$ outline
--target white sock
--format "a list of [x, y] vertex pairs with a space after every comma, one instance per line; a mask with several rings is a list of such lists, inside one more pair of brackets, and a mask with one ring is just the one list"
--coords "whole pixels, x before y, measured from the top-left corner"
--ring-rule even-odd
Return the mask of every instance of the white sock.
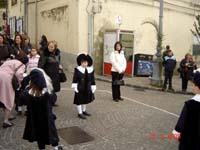
[[20, 106], [18, 106], [18, 111], [22, 111], [22, 107]]
[[82, 111], [85, 112], [86, 110], [86, 105], [82, 105]]
[[82, 114], [82, 110], [81, 105], [77, 105], [78, 114]]
[[54, 150], [58, 150], [58, 146], [56, 146], [55, 145]]

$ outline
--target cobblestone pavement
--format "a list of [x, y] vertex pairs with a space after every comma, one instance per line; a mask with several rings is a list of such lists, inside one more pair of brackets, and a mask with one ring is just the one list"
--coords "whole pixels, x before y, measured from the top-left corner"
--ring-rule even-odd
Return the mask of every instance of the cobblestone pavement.
[[[144, 91], [128, 87], [122, 87], [122, 94], [125, 100], [118, 103], [112, 101], [111, 94], [111, 87], [110, 83], [97, 81], [98, 90], [95, 96], [97, 99], [86, 108], [93, 115], [86, 120], [81, 120], [77, 118], [77, 114], [76, 107], [72, 104], [73, 100], [73, 92], [70, 88], [71, 77], [68, 78], [69, 82], [63, 85], [62, 91], [58, 94], [58, 107], [54, 107], [54, 110], [57, 116], [56, 122], [57, 128], [62, 128], [74, 126], [78, 126], [79, 127], [95, 138], [95, 140], [87, 143], [72, 145], [67, 144], [67, 142], [60, 138], [62, 144], [65, 150], [177, 150], [178, 142], [174, 140], [169, 139], [168, 135], [172, 130], [177, 122], [178, 116], [182, 108], [184, 101], [191, 97], [190, 95], [184, 95], [145, 90]], [[21, 138], [23, 133], [25, 121], [25, 117], [17, 117], [17, 119], [13, 121], [15, 124], [14, 128], [4, 129], [0, 128], [0, 150], [37, 150], [37, 144], [25, 141]], [[0, 109], [0, 122], [3, 122], [3, 111]], [[52, 149], [49, 145], [47, 149]]]

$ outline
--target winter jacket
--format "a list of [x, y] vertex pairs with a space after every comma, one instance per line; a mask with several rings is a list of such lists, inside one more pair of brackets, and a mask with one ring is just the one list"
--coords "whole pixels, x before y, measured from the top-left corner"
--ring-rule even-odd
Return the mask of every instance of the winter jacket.
[[119, 51], [121, 52], [115, 51], [113, 52], [112, 52], [110, 56], [110, 60], [112, 65], [111, 71], [120, 73], [125, 72], [127, 64], [127, 62], [124, 55], [124, 51]]
[[164, 65], [165, 72], [173, 72], [173, 71], [175, 68], [176, 64], [176, 60], [175, 56], [170, 56], [172, 57], [166, 56], [164, 58], [164, 62], [163, 67]]
[[48, 49], [49, 48], [45, 49], [41, 55], [39, 60], [38, 67], [44, 69], [44, 70], [49, 77], [51, 78], [54, 90], [56, 92], [60, 91], [60, 81], [59, 72], [60, 56], [60, 52], [57, 48], [55, 53], [56, 54], [50, 53]]
[[30, 55], [28, 55], [29, 60], [27, 64], [27, 69], [26, 67], [27, 71], [28, 73], [29, 71], [30, 73], [31, 69], [36, 68], [38, 67], [38, 63], [39, 61], [40, 55], [37, 54], [35, 57], [30, 57]]

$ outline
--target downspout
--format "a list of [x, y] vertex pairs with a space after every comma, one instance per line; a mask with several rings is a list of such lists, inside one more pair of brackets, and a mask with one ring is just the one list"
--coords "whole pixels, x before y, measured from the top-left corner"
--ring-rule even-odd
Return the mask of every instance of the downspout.
[[38, 8], [38, 2], [39, 1], [35, 0], [35, 45], [37, 49], [37, 45], [39, 44], [37, 44], [38, 38], [38, 12], [37, 14]]
[[28, 35], [28, 0], [24, 0], [24, 30]]
[[88, 13], [88, 53], [90, 56], [94, 48], [94, 14], [92, 13]]

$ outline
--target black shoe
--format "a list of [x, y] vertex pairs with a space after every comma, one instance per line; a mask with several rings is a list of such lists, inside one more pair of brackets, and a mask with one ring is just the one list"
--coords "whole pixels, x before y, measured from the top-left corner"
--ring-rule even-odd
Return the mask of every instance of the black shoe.
[[14, 117], [11, 117], [7, 120], [11, 121], [16, 119], [16, 117], [12, 116]]
[[8, 124], [10, 123], [6, 123], [4, 122], [2, 127], [5, 128], [11, 127], [15, 124], [12, 123]]
[[28, 111], [25, 111], [24, 115], [27, 116], [28, 115]]
[[58, 107], [58, 105], [56, 104], [52, 104], [53, 107]]
[[86, 119], [86, 117], [82, 114], [78, 114], [78, 117], [82, 119]]
[[113, 101], [118, 102], [120, 101], [117, 99], [113, 99]]
[[117, 99], [123, 101], [124, 99], [120, 97], [121, 98]]
[[89, 113], [85, 111], [84, 113], [83, 111], [83, 115], [87, 116], [91, 116], [91, 114], [89, 114]]
[[187, 90], [186, 89], [182, 89], [182, 93], [185, 93], [183, 94], [187, 93]]
[[58, 150], [63, 150], [62, 146], [58, 146]]
[[18, 111], [17, 114], [18, 116], [22, 116], [22, 111]]

